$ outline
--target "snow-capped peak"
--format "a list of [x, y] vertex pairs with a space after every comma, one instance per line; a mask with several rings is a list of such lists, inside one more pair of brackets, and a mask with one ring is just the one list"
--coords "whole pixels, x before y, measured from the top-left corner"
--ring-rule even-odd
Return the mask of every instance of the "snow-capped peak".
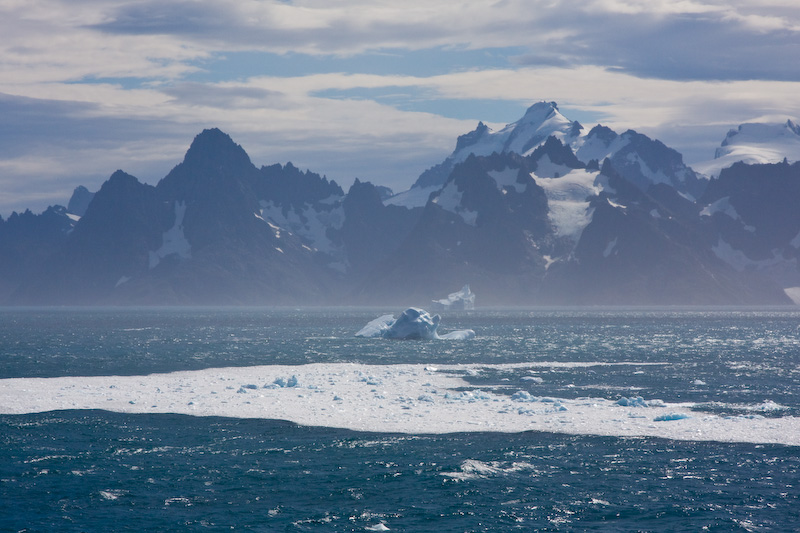
[[716, 152], [713, 160], [694, 165], [697, 170], [709, 176], [718, 176], [721, 170], [741, 161], [747, 164], [761, 164], [782, 162], [785, 158], [791, 162], [800, 160], [800, 127], [790, 119], [782, 123], [745, 123], [729, 131]]
[[496, 131], [482, 122], [472, 131], [459, 137], [454, 151], [441, 163], [423, 172], [409, 191], [397, 195], [386, 203], [411, 207], [424, 205], [430, 193], [439, 190], [445, 183], [454, 166], [466, 160], [470, 155], [483, 156], [490, 156], [494, 153], [502, 153], [513, 152], [524, 156], [530, 154], [552, 136], [570, 147], [580, 138], [583, 127], [576, 121], [571, 121], [561, 114], [556, 103], [540, 101], [530, 106], [522, 118]]
[[488, 156], [495, 152], [499, 153], [514, 152], [522, 155], [526, 155], [545, 142], [552, 135], [567, 144], [580, 134], [581, 126], [576, 122], [572, 122], [560, 113], [555, 102], [538, 102], [529, 107], [523, 117], [517, 121], [508, 125], [496, 132], [481, 123], [475, 130], [462, 138], [456, 149], [450, 157], [455, 164], [465, 160], [470, 154]]
[[783, 123], [745, 123], [740, 125], [737, 129], [733, 129], [728, 132], [720, 147], [716, 150], [715, 158], [723, 157], [729, 153], [732, 147], [748, 144], [770, 144], [778, 142], [800, 143], [800, 128], [790, 119]]

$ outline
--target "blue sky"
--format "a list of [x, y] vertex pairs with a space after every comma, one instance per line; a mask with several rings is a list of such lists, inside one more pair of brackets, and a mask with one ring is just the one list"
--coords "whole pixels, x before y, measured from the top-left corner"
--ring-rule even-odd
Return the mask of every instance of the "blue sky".
[[556, 101], [564, 115], [589, 127], [600, 122], [618, 131], [633, 128], [680, 151], [689, 163], [710, 159], [729, 129], [747, 121], [782, 121], [800, 118], [800, 5], [794, 0], [501, 0], [493, 2], [363, 1], [178, 0], [173, 2], [118, 0], [0, 0], [0, 211], [2, 216], [29, 208], [38, 213], [50, 204], [65, 204], [77, 184], [96, 190], [118, 167], [153, 185], [181, 160], [193, 137], [205, 128], [218, 126], [246, 149], [256, 166], [290, 162], [337, 180], [345, 188], [357, 177], [403, 191], [426, 169], [451, 153], [458, 135], [473, 130], [479, 119], [496, 128], [520, 118], [528, 106], [540, 100]]

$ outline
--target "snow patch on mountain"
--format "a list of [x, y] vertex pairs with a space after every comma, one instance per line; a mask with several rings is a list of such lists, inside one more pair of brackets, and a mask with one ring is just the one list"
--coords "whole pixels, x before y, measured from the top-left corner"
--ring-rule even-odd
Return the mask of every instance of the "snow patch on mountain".
[[394, 205], [409, 208], [422, 207], [426, 205], [431, 194], [439, 190], [442, 185], [434, 185], [425, 187], [413, 187], [407, 191], [397, 194], [384, 201], [384, 205]]
[[712, 251], [721, 259], [738, 271], [751, 270], [761, 270], [776, 266], [788, 262], [778, 250], [773, 250], [773, 257], [768, 259], [760, 260], [754, 260], [750, 258], [742, 251], [733, 247], [727, 242], [720, 238], [715, 246], [712, 247]]
[[[706, 206], [700, 213], [701, 216], [712, 216], [717, 213], [721, 213], [726, 215], [732, 219], [743, 223], [740, 216], [734, 207], [730, 202], [730, 197], [726, 196]], [[751, 232], [755, 232], [755, 227], [745, 224], [744, 229]]]
[[606, 134], [598, 133], [602, 130], [597, 130], [593, 129], [588, 135], [577, 140], [573, 143], [572, 147], [578, 159], [585, 162], [593, 160], [601, 162], [605, 159], [610, 157], [630, 143], [630, 139], [618, 135], [609, 129], [600, 127]]
[[726, 196], [706, 206], [700, 213], [701, 216], [712, 216], [717, 213], [722, 213], [735, 220], [740, 220], [740, 218], [734, 207], [730, 203], [730, 197]]
[[439, 193], [432, 201], [434, 203], [445, 210], [459, 215], [465, 223], [472, 226], [476, 226], [478, 213], [468, 209], [462, 205], [462, 201], [463, 193], [458, 188], [454, 181], [450, 181]]
[[175, 220], [173, 226], [163, 234], [161, 247], [157, 250], [149, 252], [149, 269], [153, 269], [159, 264], [161, 260], [170, 255], [176, 254], [182, 259], [187, 259], [191, 258], [191, 246], [184, 234], [183, 226], [183, 222], [186, 210], [186, 203], [182, 201], [175, 201]]
[[[626, 161], [633, 165], [638, 165], [640, 171], [643, 176], [653, 183], [660, 183], [671, 184], [671, 180], [662, 170], [655, 171], [644, 161], [638, 153], [634, 152], [629, 152], [626, 157]], [[682, 174], [677, 177], [683, 181], [685, 178]]]
[[543, 188], [547, 197], [549, 209], [548, 217], [555, 228], [557, 235], [569, 237], [576, 242], [584, 228], [591, 222], [593, 211], [590, 207], [589, 199], [602, 191], [602, 181], [598, 180], [599, 173], [577, 168], [557, 178], [546, 178], [531, 174], [537, 184]]
[[800, 249], [800, 231], [790, 242], [789, 244], [793, 247], [797, 249]]
[[603, 255], [604, 258], [608, 258], [614, 250], [617, 244], [618, 240], [618, 238], [614, 238], [613, 240], [609, 242], [604, 250]]
[[535, 173], [538, 176], [544, 178], [554, 178], [571, 172], [573, 169], [565, 165], [555, 163], [550, 159], [549, 155], [546, 154], [537, 161], [537, 165]]
[[504, 169], [499, 171], [493, 170], [488, 171], [488, 175], [496, 182], [498, 188], [501, 192], [505, 192], [508, 189], [512, 189], [519, 193], [524, 192], [528, 184], [520, 183], [517, 180], [519, 173], [519, 169], [515, 168], [507, 167]]
[[[345, 217], [343, 208], [341, 204], [341, 197], [337, 196], [320, 201], [316, 206], [305, 204], [300, 209], [292, 206], [283, 207], [271, 201], [260, 201], [260, 217], [272, 227], [277, 227], [289, 231], [298, 236], [314, 249], [332, 256], [337, 256], [342, 253], [341, 246], [331, 240], [327, 233], [328, 228], [336, 230], [341, 229]], [[276, 232], [278, 238], [280, 233]]]

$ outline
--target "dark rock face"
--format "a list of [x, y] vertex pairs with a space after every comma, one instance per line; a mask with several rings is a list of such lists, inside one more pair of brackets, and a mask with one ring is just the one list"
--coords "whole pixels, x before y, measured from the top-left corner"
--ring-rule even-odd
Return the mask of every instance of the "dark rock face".
[[711, 180], [705, 193], [698, 203], [702, 209], [700, 215], [709, 222], [713, 229], [713, 250], [739, 271], [760, 273], [775, 280], [783, 287], [800, 287], [800, 208], [800, 163], [783, 162], [775, 164], [749, 165], [738, 163], [722, 171], [717, 179]]
[[84, 215], [95, 194], [91, 192], [84, 186], [79, 186], [75, 188], [72, 196], [69, 201], [67, 207], [67, 212], [74, 215], [81, 217]]
[[367, 182], [360, 182], [357, 178], [343, 202], [344, 222], [339, 234], [341, 241], [346, 252], [351, 276], [355, 279], [361, 279], [372, 272], [396, 250], [400, 243], [404, 242], [420, 217], [423, 209], [408, 209], [396, 206], [385, 206], [381, 200], [379, 188]]
[[[397, 250], [375, 270], [360, 289], [359, 296], [364, 302], [394, 301], [403, 303], [425, 299], [445, 287], [470, 282], [473, 288], [487, 304], [526, 300], [531, 303], [538, 290], [545, 264], [540, 247], [553, 248], [556, 239], [547, 215], [547, 200], [543, 191], [530, 176], [534, 165], [531, 160], [514, 154], [495, 154], [489, 158], [471, 156], [464, 162], [455, 167], [444, 187], [425, 207], [417, 223]], [[510, 173], [510, 183], [499, 183], [491, 174], [500, 172]]]
[[788, 303], [781, 289], [763, 278], [743, 276], [713, 254], [710, 244], [710, 234], [702, 221], [683, 205], [673, 210], [670, 205], [642, 192], [617, 173], [608, 161], [601, 172], [609, 178], [610, 193], [604, 193], [593, 199], [591, 205], [594, 211], [591, 223], [585, 228], [570, 260], [554, 265], [548, 273], [542, 295], [544, 301], [556, 303], [624, 305], [671, 305]]
[[12, 301], [22, 303], [253, 304], [265, 304], [299, 302], [320, 303], [330, 295], [332, 278], [324, 266], [317, 263], [298, 237], [288, 232], [277, 232], [258, 216], [260, 207], [257, 189], [267, 187], [262, 173], [253, 166], [245, 152], [220, 130], [206, 130], [197, 137], [181, 163], [155, 187], [140, 183], [133, 177], [118, 170], [102, 187], [62, 248], [54, 253], [49, 263], [42, 266], [40, 275], [15, 290]]
[[40, 266], [48, 261], [52, 255], [66, 243], [69, 234], [74, 226], [74, 221], [67, 216], [66, 208], [54, 205], [38, 216], [27, 210], [21, 214], [13, 213], [6, 221], [0, 220], [0, 302], [7, 301], [19, 285], [35, 278]]

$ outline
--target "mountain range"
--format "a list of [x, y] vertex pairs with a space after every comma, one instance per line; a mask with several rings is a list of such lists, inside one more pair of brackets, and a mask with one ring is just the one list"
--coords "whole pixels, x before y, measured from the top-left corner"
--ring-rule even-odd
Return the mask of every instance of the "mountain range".
[[256, 167], [242, 147], [217, 128], [197, 134], [183, 159], [154, 187], [118, 169], [95, 193], [79, 186], [66, 207], [54, 205], [41, 214], [15, 213], [0, 222], [0, 305], [293, 305], [382, 304], [423, 306], [469, 283], [480, 305], [778, 305], [800, 300], [800, 163], [789, 163], [800, 156], [800, 129], [790, 121], [781, 125], [744, 124], [728, 133], [714, 159], [699, 172], [685, 164], [680, 153], [634, 130], [618, 133], [600, 124], [588, 130], [563, 116], [554, 102], [540, 102], [530, 107], [521, 119], [495, 132], [483, 123], [457, 139], [453, 154], [421, 174], [410, 190], [393, 195], [386, 187], [356, 180], [346, 193], [336, 182], [288, 163]]

